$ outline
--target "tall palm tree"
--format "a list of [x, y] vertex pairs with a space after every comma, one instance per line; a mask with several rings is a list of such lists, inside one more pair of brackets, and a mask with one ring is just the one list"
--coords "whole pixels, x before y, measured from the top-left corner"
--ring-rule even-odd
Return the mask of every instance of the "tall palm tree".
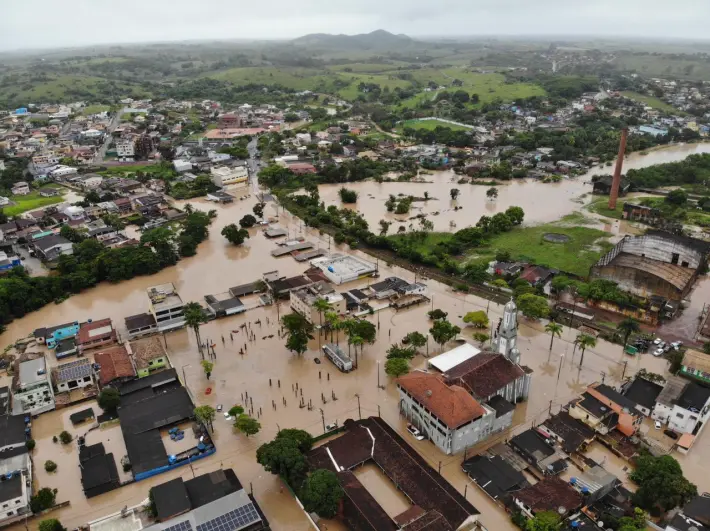
[[[333, 332], [339, 330], [340, 321], [340, 317], [336, 312], [332, 311], [327, 311], [325, 314], [326, 321], [331, 333], [331, 342], [333, 342]], [[339, 336], [338, 338], [338, 345], [339, 343]]]
[[618, 324], [617, 330], [623, 334], [624, 340], [624, 350], [626, 346], [629, 338], [632, 333], [637, 333], [640, 331], [640, 327], [639, 322], [629, 316], [622, 321]]
[[553, 343], [555, 335], [560, 338], [563, 330], [563, 326], [553, 321], [550, 321], [545, 327], [545, 331], [551, 334], [551, 340], [549, 350], [552, 350]]
[[318, 333], [319, 343], [319, 349], [320, 347], [320, 342], [323, 324], [323, 319], [324, 313], [328, 312], [331, 308], [331, 304], [326, 300], [322, 298], [317, 298], [313, 305], [313, 308], [318, 311], [320, 324], [319, 335]]
[[202, 349], [202, 345], [199, 327], [202, 324], [207, 322], [206, 316], [202, 307], [198, 302], [190, 302], [184, 305], [183, 310], [184, 315], [187, 326], [192, 328], [195, 334], [198, 345], [198, 350], [202, 358], [204, 359], [204, 354]]
[[342, 321], [341, 325], [345, 332], [348, 338], [348, 355], [350, 355], [350, 348], [353, 343], [352, 340], [355, 335], [355, 325], [356, 321], [353, 319], [347, 319]]
[[355, 366], [357, 369], [358, 363], [358, 346], [362, 347], [361, 348], [361, 352], [362, 354], [362, 349], [365, 342], [363, 338], [358, 335], [353, 335], [349, 337], [349, 342], [354, 346], [355, 354]]
[[577, 337], [575, 341], [580, 347], [581, 351], [581, 356], [580, 363], [579, 367], [581, 368], [583, 364], [584, 354], [587, 348], [596, 346], [597, 341], [595, 337], [584, 333], [580, 333]]

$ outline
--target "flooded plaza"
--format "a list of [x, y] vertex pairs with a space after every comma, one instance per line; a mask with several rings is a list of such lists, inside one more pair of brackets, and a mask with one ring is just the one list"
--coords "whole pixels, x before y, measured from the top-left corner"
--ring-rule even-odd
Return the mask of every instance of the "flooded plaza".
[[[379, 414], [436, 469], [477, 507], [488, 530], [515, 530], [507, 515], [471, 482], [461, 469], [462, 455], [445, 456], [431, 442], [414, 440], [406, 431], [406, 422], [399, 414], [397, 388], [383, 370], [387, 349], [409, 332], [427, 330], [432, 326], [425, 313], [431, 308], [420, 306], [398, 312], [387, 309], [365, 317], [378, 327], [378, 338], [374, 345], [365, 345], [356, 370], [343, 374], [318, 351], [325, 338], [314, 337], [303, 357], [292, 354], [278, 336], [278, 318], [288, 312], [288, 301], [209, 322], [201, 327], [201, 337], [215, 343], [216, 358], [211, 380], [207, 380], [202, 369], [193, 330], [184, 329], [164, 335], [170, 358], [197, 405], [244, 405], [261, 423], [261, 432], [250, 437], [238, 434], [220, 413], [214, 421], [216, 453], [198, 462], [87, 500], [82, 493], [76, 443], [64, 446], [51, 440], [64, 429], [76, 436], [86, 433], [87, 426], [73, 427], [68, 415], [89, 406], [101, 413], [95, 401], [44, 414], [33, 422], [35, 482], [37, 487], [58, 488], [57, 502], [71, 501], [70, 505], [51, 513], [70, 529], [146, 500], [150, 487], [180, 476], [187, 478], [221, 468], [233, 468], [247, 490], [252, 491], [274, 530], [308, 530], [312, 527], [280, 480], [256, 463], [255, 450], [285, 428], [300, 428], [319, 436], [326, 424]], [[302, 273], [307, 266], [288, 257], [274, 258], [269, 254], [276, 246], [256, 228], [249, 229], [250, 237], [240, 248], [230, 245], [219, 231], [251, 211], [256, 197], [226, 205], [217, 205], [201, 200], [190, 201], [197, 208], [218, 210], [207, 241], [199, 245], [198, 254], [158, 273], [113, 285], [103, 284], [14, 321], [0, 338], [3, 347], [39, 328], [73, 320], [111, 318], [122, 334], [124, 317], [148, 310], [147, 287], [172, 281], [184, 302], [204, 300], [204, 295], [224, 292], [230, 287], [260, 279], [264, 272], [276, 270], [285, 277]], [[552, 348], [543, 324], [520, 317], [518, 342], [522, 363], [534, 371], [529, 401], [517, 406], [513, 428], [468, 451], [470, 455], [537, 424], [584, 391], [588, 384], [603, 380], [612, 386], [641, 369], [665, 374], [667, 361], [648, 355], [627, 357], [620, 346], [600, 340], [585, 353], [583, 366], [572, 344], [579, 331], [565, 327], [561, 338], [555, 338]], [[430, 218], [445, 226], [453, 219], [459, 227], [474, 223], [486, 211], [485, 187], [450, 183], [445, 184], [375, 183], [368, 182], [348, 185], [361, 192], [358, 208], [375, 217], [370, 226], [385, 217], [384, 201], [391, 190], [429, 187], [437, 205], [450, 205], [449, 187], [462, 189], [458, 202], [465, 204], [467, 194], [480, 205]], [[582, 177], [556, 184], [516, 183], [500, 187], [499, 199], [491, 204], [498, 212], [515, 203], [526, 210], [526, 222], [551, 220], [580, 208], [574, 198], [586, 192]], [[484, 309], [495, 324], [502, 315], [502, 306], [475, 296], [454, 292], [446, 285], [426, 279], [434, 307], [448, 312], [451, 322], [462, 327], [462, 335], [473, 344], [473, 330], [461, 321], [466, 312]], [[701, 465], [710, 457], [710, 444], [703, 440], [686, 456], [674, 454], [700, 492], [710, 490], [710, 480]], [[326, 250], [330, 243], [314, 229], [305, 228], [299, 219], [278, 210], [278, 225]], [[122, 480], [127, 479], [119, 463], [125, 452], [118, 425], [88, 435], [89, 443], [102, 442], [114, 453]], [[372, 470], [364, 481], [377, 483], [392, 512], [400, 509], [403, 502]], [[613, 464], [613, 473], [623, 472], [623, 463], [617, 463], [608, 451], [594, 447], [589, 457]], [[413, 272], [380, 264], [380, 277], [397, 276], [414, 281]], [[337, 186], [321, 187], [321, 195], [327, 203], [337, 194]], [[366, 279], [340, 286], [339, 291], [367, 286], [372, 280]], [[58, 463], [57, 473], [45, 473], [43, 465], [48, 458]], [[427, 359], [422, 354], [413, 359], [412, 368], [425, 368]], [[333, 251], [355, 254], [367, 259], [367, 255], [330, 244]], [[240, 325], [247, 324], [257, 340], [249, 341]], [[264, 212], [267, 217], [276, 216], [276, 206], [269, 202]], [[441, 348], [430, 340], [428, 354], [438, 354]], [[345, 529], [336, 522], [326, 522], [328, 531]], [[301, 397], [314, 408], [298, 407]], [[705, 294], [707, 286], [701, 283], [696, 289]], [[405, 192], [419, 196], [425, 189]], [[377, 199], [366, 199], [370, 191]], [[29, 524], [36, 529], [38, 518]]]

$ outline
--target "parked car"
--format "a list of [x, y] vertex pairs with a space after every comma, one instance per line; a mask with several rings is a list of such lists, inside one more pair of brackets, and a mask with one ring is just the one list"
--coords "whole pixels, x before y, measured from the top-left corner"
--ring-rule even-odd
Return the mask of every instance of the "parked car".
[[656, 430], [660, 430], [662, 427], [662, 423], [660, 421], [656, 420], [654, 425]]
[[675, 341], [670, 344], [671, 346], [674, 350], [678, 351], [683, 344], [681, 341]]
[[657, 348], [656, 350], [652, 352], [653, 356], [654, 356], [658, 357], [663, 356], [664, 352], [663, 348]]
[[338, 426], [337, 422], [329, 424], [328, 424], [325, 426], [326, 432], [332, 431], [338, 428]]
[[421, 441], [425, 439], [424, 435], [415, 427], [411, 424], [407, 424], [407, 430], [416, 440]]
[[669, 429], [665, 429], [663, 433], [670, 438], [674, 440], [677, 440], [679, 437], [679, 435], [675, 432]]
[[654, 339], [653, 342], [654, 345], [658, 345], [662, 343], [662, 339], [657, 337], [657, 338]]

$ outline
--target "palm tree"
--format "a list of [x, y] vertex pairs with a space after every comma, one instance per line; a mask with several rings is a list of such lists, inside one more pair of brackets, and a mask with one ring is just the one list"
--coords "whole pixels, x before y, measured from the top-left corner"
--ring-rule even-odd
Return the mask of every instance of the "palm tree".
[[354, 345], [355, 355], [355, 368], [359, 367], [358, 366], [358, 362], [357, 349], [359, 345], [361, 348], [361, 352], [362, 354], [362, 349], [365, 342], [361, 336], [357, 335], [353, 335], [348, 339], [350, 344]]
[[204, 355], [202, 349], [202, 343], [199, 328], [201, 324], [207, 322], [207, 320], [202, 307], [198, 302], [190, 302], [184, 305], [183, 310], [185, 321], [187, 326], [192, 328], [195, 334], [198, 345], [198, 350], [202, 358], [204, 359]]
[[624, 350], [626, 346], [629, 338], [632, 333], [637, 333], [640, 331], [640, 327], [639, 322], [629, 316], [619, 323], [617, 329], [618, 331], [623, 333], [624, 339]]
[[318, 311], [320, 323], [319, 336], [318, 334], [319, 342], [319, 349], [320, 347], [320, 340], [322, 331], [323, 323], [323, 317], [324, 313], [330, 311], [331, 307], [330, 303], [326, 300], [322, 298], [318, 298], [313, 304], [313, 308]]
[[348, 319], [340, 323], [345, 332], [348, 337], [348, 355], [350, 355], [350, 348], [353, 343], [352, 340], [355, 336], [354, 331], [356, 321], [353, 319]]
[[325, 318], [329, 328], [331, 332], [331, 343], [333, 340], [333, 333], [334, 331], [338, 332], [338, 338], [337, 343], [339, 346], [339, 339], [340, 319], [339, 315], [333, 311], [329, 311], [325, 313]]
[[584, 333], [580, 333], [577, 337], [575, 341], [580, 347], [581, 351], [581, 356], [580, 363], [579, 367], [581, 368], [583, 364], [584, 355], [585, 351], [588, 347], [595, 347], [597, 342], [595, 337]]
[[545, 327], [545, 331], [551, 334], [551, 340], [549, 350], [552, 350], [553, 343], [555, 335], [560, 338], [563, 330], [563, 327], [559, 324], [551, 320]]

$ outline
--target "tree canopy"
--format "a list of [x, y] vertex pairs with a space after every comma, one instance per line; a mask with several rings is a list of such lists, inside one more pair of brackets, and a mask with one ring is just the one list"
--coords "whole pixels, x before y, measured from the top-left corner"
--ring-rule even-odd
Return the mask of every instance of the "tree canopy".
[[116, 388], [110, 387], [104, 387], [99, 395], [97, 400], [98, 404], [105, 412], [110, 413], [114, 413], [120, 404], [120, 396], [119, 392]]
[[664, 513], [678, 506], [682, 506], [697, 494], [697, 487], [685, 478], [680, 465], [676, 459], [669, 455], [663, 455], [659, 457], [655, 457], [649, 454], [644, 454], [636, 459], [636, 467], [629, 475], [630, 479], [640, 486], [632, 499], [635, 505], [653, 514]]
[[317, 469], [308, 476], [301, 490], [301, 499], [307, 512], [314, 512], [324, 518], [332, 518], [336, 515], [340, 501], [344, 494], [343, 490], [334, 472], [324, 469]]

